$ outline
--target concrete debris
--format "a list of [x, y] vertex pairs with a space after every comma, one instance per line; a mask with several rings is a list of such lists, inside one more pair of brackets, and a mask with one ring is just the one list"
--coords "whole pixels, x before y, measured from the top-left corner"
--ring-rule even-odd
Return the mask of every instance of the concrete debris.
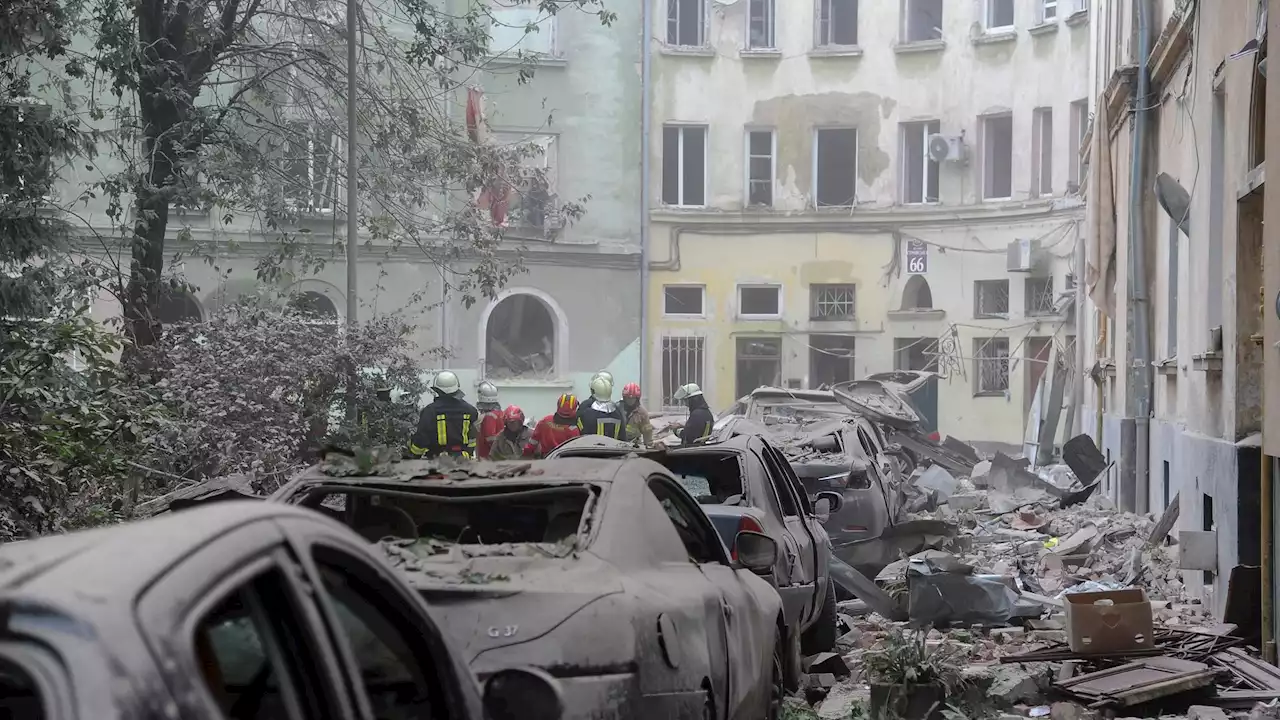
[[1192, 705], [1187, 710], [1187, 716], [1188, 720], [1228, 720], [1227, 713], [1220, 708], [1211, 706], [1197, 705]]
[[921, 473], [913, 482], [916, 487], [934, 491], [939, 501], [944, 501], [957, 491], [958, 481], [946, 470], [938, 465], [932, 465]]

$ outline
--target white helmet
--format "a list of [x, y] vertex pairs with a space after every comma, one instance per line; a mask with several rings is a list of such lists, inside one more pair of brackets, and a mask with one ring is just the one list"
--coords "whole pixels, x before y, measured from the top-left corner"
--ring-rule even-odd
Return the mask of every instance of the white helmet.
[[611, 398], [613, 387], [612, 379], [604, 374], [598, 374], [590, 381], [590, 390], [593, 398], [600, 401], [609, 401]]
[[477, 401], [481, 403], [489, 403], [498, 404], [498, 389], [494, 384], [486, 380], [479, 383], [477, 387]]
[[688, 383], [678, 388], [674, 394], [673, 399], [677, 401], [683, 401], [688, 398], [703, 395], [703, 393], [698, 385], [694, 383]]
[[431, 387], [437, 394], [446, 395], [453, 395], [461, 391], [460, 381], [454, 372], [446, 370], [442, 370], [435, 375], [432, 381]]

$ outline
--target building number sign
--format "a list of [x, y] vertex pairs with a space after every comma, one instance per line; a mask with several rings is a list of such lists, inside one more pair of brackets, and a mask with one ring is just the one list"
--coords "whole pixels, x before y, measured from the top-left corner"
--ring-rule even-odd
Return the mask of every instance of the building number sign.
[[927, 273], [928, 263], [928, 247], [925, 242], [917, 240], [908, 240], [906, 246], [906, 266], [908, 274], [923, 274]]

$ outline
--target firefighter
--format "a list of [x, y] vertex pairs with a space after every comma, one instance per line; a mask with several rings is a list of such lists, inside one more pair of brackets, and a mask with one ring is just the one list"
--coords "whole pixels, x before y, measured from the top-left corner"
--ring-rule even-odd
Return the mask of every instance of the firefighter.
[[624, 414], [627, 440], [633, 442], [640, 442], [646, 447], [653, 445], [653, 428], [648, 411], [641, 405], [641, 387], [636, 383], [632, 382], [623, 387], [621, 407]]
[[588, 402], [582, 403], [579, 407], [577, 415], [579, 431], [583, 435], [601, 435], [618, 439], [624, 439], [625, 418], [622, 411], [611, 399], [613, 387], [612, 381], [602, 373], [598, 373], [590, 383], [591, 397]]
[[532, 434], [525, 422], [525, 415], [519, 406], [511, 405], [502, 413], [504, 426], [502, 431], [492, 439], [490, 447], [490, 455], [489, 459], [497, 461], [518, 459], [524, 456], [533, 454]]
[[538, 422], [532, 434], [534, 455], [538, 457], [544, 457], [556, 447], [570, 439], [578, 437], [580, 433], [577, 423], [577, 413], [579, 404], [574, 394], [562, 394], [557, 402], [557, 408], [554, 414], [548, 415]]
[[498, 400], [498, 391], [495, 385], [488, 381], [481, 381], [477, 388], [477, 409], [483, 414], [480, 424], [480, 431], [477, 440], [477, 455], [481, 458], [488, 458], [490, 454], [490, 444], [493, 438], [502, 432], [504, 424], [502, 409]]
[[479, 413], [476, 408], [465, 401], [457, 374], [444, 369], [436, 374], [430, 385], [436, 399], [421, 411], [417, 428], [411, 440], [410, 450], [415, 456], [434, 458], [443, 455], [465, 458], [475, 457], [476, 447], [475, 432], [478, 428]]
[[684, 401], [690, 412], [685, 424], [680, 434], [681, 443], [686, 445], [695, 443], [710, 436], [714, 423], [714, 417], [699, 386], [693, 382], [679, 387], [674, 394], [674, 399], [678, 401]]

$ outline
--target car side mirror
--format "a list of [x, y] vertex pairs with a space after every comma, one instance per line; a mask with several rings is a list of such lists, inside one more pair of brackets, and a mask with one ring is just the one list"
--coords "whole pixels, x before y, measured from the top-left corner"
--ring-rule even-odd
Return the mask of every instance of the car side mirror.
[[774, 568], [777, 556], [777, 545], [774, 539], [764, 534], [752, 531], [742, 531], [736, 534], [734, 542], [734, 553], [741, 565], [757, 574], [771, 574]]
[[[832, 491], [821, 491], [816, 494], [815, 499], [815, 506], [817, 514], [822, 515], [828, 515], [838, 513], [842, 508], [844, 503], [844, 499], [842, 494]], [[825, 500], [827, 506], [825, 512], [820, 508]]]
[[529, 667], [502, 669], [489, 677], [483, 687], [482, 703], [487, 720], [560, 720], [564, 709], [562, 693], [558, 681], [541, 669]]

